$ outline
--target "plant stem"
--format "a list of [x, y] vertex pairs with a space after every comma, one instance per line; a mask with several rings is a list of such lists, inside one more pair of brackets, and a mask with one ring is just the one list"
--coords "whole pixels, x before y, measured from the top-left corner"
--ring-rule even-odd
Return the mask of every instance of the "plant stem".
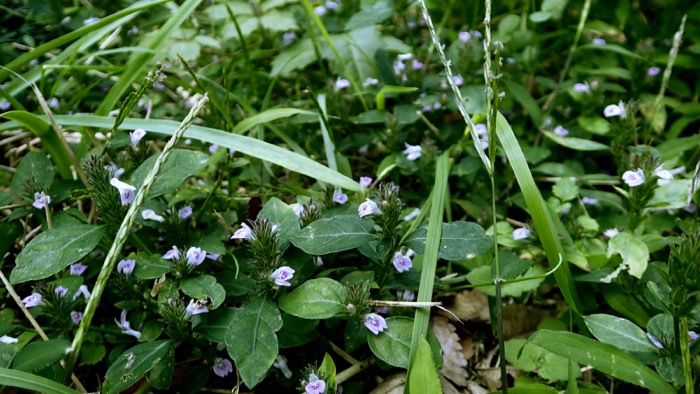
[[86, 306], [83, 319], [81, 321], [70, 349], [71, 352], [65, 370], [70, 373], [76, 364], [86, 334], [97, 309], [102, 295], [107, 285], [110, 276], [115, 266], [124, 245], [130, 233], [136, 218], [151, 189], [165, 162], [187, 129], [193, 122], [197, 114], [201, 110], [208, 100], [206, 93], [201, 100], [193, 106], [189, 113], [163, 149], [152, 169], [145, 178], [118, 231], [98, 276], [95, 286]]

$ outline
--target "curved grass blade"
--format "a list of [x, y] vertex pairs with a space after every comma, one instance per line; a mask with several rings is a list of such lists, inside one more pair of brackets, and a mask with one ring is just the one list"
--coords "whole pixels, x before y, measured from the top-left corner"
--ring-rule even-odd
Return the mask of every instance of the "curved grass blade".
[[77, 394], [80, 393], [66, 386], [40, 376], [21, 371], [4, 368], [0, 368], [0, 386], [6, 386], [19, 388], [36, 392], [51, 394]]
[[[503, 147], [525, 199], [537, 233], [544, 248], [550, 266], [555, 266], [560, 260], [560, 256], [564, 255], [555, 224], [529, 169], [523, 153], [513, 132], [506, 119], [499, 112], [497, 120], [497, 135]], [[573, 310], [580, 314], [582, 310], [576, 291], [575, 285], [566, 258], [560, 268], [554, 272], [556, 280], [566, 300]]]

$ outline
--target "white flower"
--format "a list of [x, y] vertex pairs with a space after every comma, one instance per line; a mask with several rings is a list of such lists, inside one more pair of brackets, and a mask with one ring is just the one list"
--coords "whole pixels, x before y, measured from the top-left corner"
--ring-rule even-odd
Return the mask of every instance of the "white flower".
[[409, 145], [408, 143], [404, 143], [406, 147], [406, 149], [402, 152], [407, 155], [407, 159], [410, 161], [414, 161], [419, 158], [421, 157], [422, 151], [422, 147], [419, 145]]
[[241, 228], [235, 231], [231, 239], [245, 239], [249, 240], [253, 239], [253, 236], [251, 228], [245, 223], [241, 223]]
[[521, 228], [516, 229], [512, 232], [512, 236], [514, 240], [520, 240], [528, 238], [530, 235], [530, 230], [526, 228]]
[[142, 219], [147, 220], [151, 220], [159, 222], [164, 222], [164, 217], [155, 213], [155, 211], [151, 209], [146, 209], [141, 212]]
[[611, 117], [620, 116], [621, 118], [625, 118], [626, 116], [626, 111], [624, 103], [621, 101], [619, 101], [618, 105], [612, 104], [607, 106], [604, 110], [604, 116], [607, 118]]
[[120, 196], [122, 205], [127, 205], [134, 201], [136, 188], [135, 187], [120, 181], [115, 178], [110, 179], [110, 184], [118, 189]]
[[377, 204], [373, 201], [369, 199], [365, 199], [367, 200], [361, 204], [358, 209], [359, 216], [362, 217], [374, 214], [379, 213], [381, 212]]
[[626, 171], [622, 176], [623, 181], [630, 187], [635, 187], [641, 185], [645, 182], [645, 177], [644, 173], [642, 169], [639, 168], [635, 171]]

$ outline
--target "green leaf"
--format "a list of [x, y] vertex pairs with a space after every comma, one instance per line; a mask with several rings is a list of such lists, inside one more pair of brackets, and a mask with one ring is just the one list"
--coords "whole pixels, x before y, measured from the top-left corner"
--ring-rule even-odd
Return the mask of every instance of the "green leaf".
[[545, 130], [544, 135], [556, 143], [562, 146], [573, 150], [582, 151], [594, 151], [609, 150], [609, 147], [607, 145], [590, 140], [572, 137], [562, 137], [558, 136], [551, 132]]
[[235, 310], [232, 308], [224, 308], [202, 315], [202, 322], [195, 327], [195, 330], [201, 334], [210, 341], [215, 342], [224, 343], [228, 331], [235, 321]]
[[284, 251], [287, 247], [292, 236], [299, 233], [300, 227], [299, 219], [296, 215], [291, 207], [282, 201], [275, 197], [272, 197], [263, 207], [263, 208], [259, 213], [259, 218], [267, 219], [274, 225], [278, 225], [277, 233], [279, 236], [279, 250]]
[[216, 309], [222, 304], [226, 297], [226, 293], [224, 289], [216, 280], [216, 278], [210, 275], [201, 275], [199, 276], [182, 279], [180, 283], [180, 288], [185, 295], [197, 299], [203, 299], [208, 298], [212, 304], [212, 309]]
[[610, 315], [604, 314], [595, 314], [583, 317], [587, 327], [596, 338], [603, 343], [612, 345], [622, 350], [641, 353], [646, 352], [656, 353], [657, 349], [649, 340], [643, 330], [628, 320]]
[[53, 381], [40, 376], [12, 369], [0, 368], [0, 386], [6, 386], [20, 388], [36, 392], [51, 394], [78, 394], [79, 392]]
[[[524, 274], [532, 265], [534, 261], [522, 260], [514, 253], [508, 250], [499, 251], [500, 276], [502, 280], [512, 280]], [[491, 265], [491, 275], [494, 280], [496, 277], [496, 265], [494, 260]]]
[[291, 241], [294, 245], [308, 254], [320, 256], [356, 248], [375, 239], [371, 231], [373, 230], [372, 223], [356, 216], [333, 216], [335, 217], [320, 219], [315, 221], [300, 231], [296, 236], [292, 237]]
[[26, 281], [43, 279], [55, 274], [84, 257], [94, 249], [108, 229], [104, 226], [99, 226], [79, 224], [71, 224], [57, 228], [51, 229], [39, 235], [31, 241], [17, 257], [15, 268], [11, 271], [10, 279], [13, 284], [21, 283]]
[[[448, 260], [461, 260], [473, 258], [490, 250], [494, 244], [491, 236], [486, 234], [485, 230], [477, 224], [472, 222], [456, 221], [457, 222], [443, 223], [441, 240], [439, 250], [439, 257]], [[427, 232], [427, 225], [419, 228], [408, 236], [404, 244], [419, 254], [424, 254]]]
[[618, 275], [621, 270], [627, 270], [629, 274], [640, 279], [646, 270], [650, 256], [647, 245], [639, 238], [627, 232], [622, 232], [609, 240], [607, 255], [609, 258], [615, 254], [620, 254], [622, 261], [621, 265], [611, 274], [600, 281], [608, 283]]
[[[28, 152], [22, 159], [17, 167], [12, 179], [12, 190], [18, 195], [22, 196], [24, 193], [24, 185], [32, 179], [41, 186], [46, 188], [45, 192], [48, 194], [54, 175], [53, 168], [50, 160], [43, 154], [39, 152]], [[33, 199], [34, 196], [29, 197]]]
[[[172, 152], [154, 183], [148, 197], [153, 198], [172, 191], [179, 186], [189, 177], [194, 175], [205, 168], [209, 160], [209, 156], [202, 152], [189, 150], [175, 149]], [[143, 182], [147, 175], [152, 169], [159, 156], [154, 154], [141, 164], [134, 172], [131, 176], [129, 183], [138, 189], [142, 187]]]
[[408, 378], [409, 391], [413, 393], [437, 393], [442, 392], [439, 378], [437, 374], [436, 367], [431, 354], [430, 346], [425, 338], [421, 337], [415, 359], [411, 368], [411, 372]]
[[261, 382], [267, 372], [278, 356], [278, 342], [275, 333], [282, 328], [282, 320], [279, 310], [272, 300], [263, 295], [257, 298], [247, 305], [235, 311], [236, 324], [232, 325], [227, 334], [226, 341], [228, 353], [234, 360], [241, 377], [246, 386], [251, 389]]
[[334, 280], [327, 278], [320, 278], [307, 281], [290, 293], [279, 299], [279, 307], [285, 312], [295, 316], [307, 319], [325, 319], [337, 316], [345, 315], [348, 313], [346, 307], [347, 291], [346, 287]]
[[52, 340], [34, 342], [29, 344], [18, 352], [12, 363], [12, 369], [28, 372], [32, 372], [39, 371], [58, 362], [66, 356], [71, 345], [70, 341], [63, 339], [50, 339]]
[[139, 344], [123, 352], [109, 368], [106, 373], [103, 387], [103, 391], [107, 393], [118, 393], [128, 388], [138, 381], [148, 372], [156, 367], [162, 360], [165, 357], [173, 351], [171, 340], [163, 340]]
[[589, 365], [606, 374], [626, 382], [640, 386], [660, 394], [675, 394], [676, 390], [666, 382], [656, 373], [647, 367], [633, 356], [611, 345], [601, 343], [577, 334], [561, 331], [539, 330], [528, 341], [565, 358], [570, 358], [581, 364]]

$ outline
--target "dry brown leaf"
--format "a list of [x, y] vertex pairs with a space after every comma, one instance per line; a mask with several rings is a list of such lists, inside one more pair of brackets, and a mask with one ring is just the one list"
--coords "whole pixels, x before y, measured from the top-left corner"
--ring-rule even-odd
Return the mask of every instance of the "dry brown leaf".
[[459, 336], [455, 333], [456, 329], [444, 316], [436, 316], [431, 321], [431, 327], [439, 341], [442, 349], [444, 362], [441, 374], [456, 384], [461, 387], [465, 386], [467, 382], [467, 372], [465, 368], [467, 365], [467, 361], [464, 355]]
[[[466, 290], [454, 296], [452, 299], [445, 302], [445, 308], [451, 312], [461, 320], [464, 321], [489, 322], [488, 298], [485, 294], [475, 289], [470, 290]], [[456, 321], [455, 317], [444, 311], [438, 312], [452, 321]]]

